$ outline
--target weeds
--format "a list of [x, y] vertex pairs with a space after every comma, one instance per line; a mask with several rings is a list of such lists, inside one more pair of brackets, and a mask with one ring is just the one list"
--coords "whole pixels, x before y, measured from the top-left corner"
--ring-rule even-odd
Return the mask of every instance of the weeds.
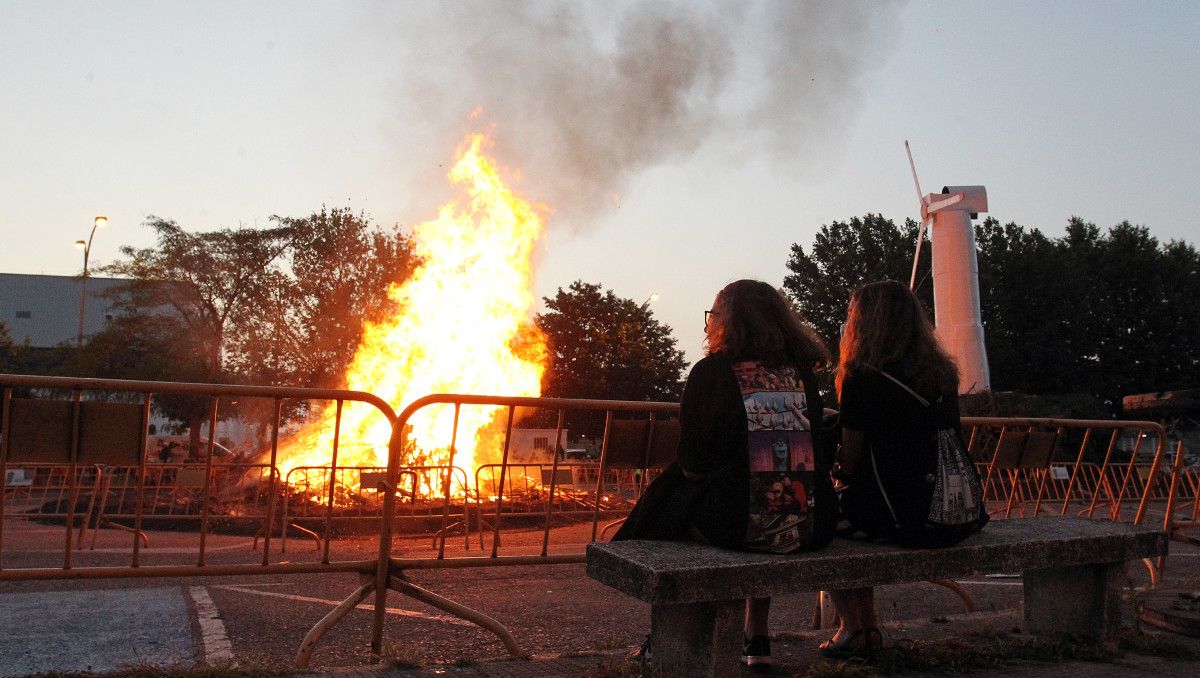
[[282, 669], [258, 667], [252, 668], [224, 667], [165, 667], [141, 665], [125, 667], [107, 672], [77, 671], [55, 671], [38, 674], [32, 678], [282, 678], [293, 675], [293, 671]]
[[379, 658], [381, 662], [393, 668], [404, 670], [421, 668], [422, 665], [418, 656], [413, 648], [395, 643], [385, 643]]
[[581, 674], [583, 678], [673, 678], [673, 674], [663, 672], [655, 668], [636, 662], [625, 661], [620, 659], [607, 659], [599, 662], [593, 667]]

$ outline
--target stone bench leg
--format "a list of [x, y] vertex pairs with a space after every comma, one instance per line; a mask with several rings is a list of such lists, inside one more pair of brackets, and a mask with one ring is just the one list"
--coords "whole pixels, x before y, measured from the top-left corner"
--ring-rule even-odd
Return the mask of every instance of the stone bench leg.
[[729, 676], [738, 674], [743, 640], [744, 600], [683, 604], [667, 604], [651, 605], [651, 651], [653, 663], [664, 670], [678, 676]]
[[1101, 640], [1114, 640], [1119, 629], [1122, 590], [1125, 582], [1124, 563], [1117, 563], [1025, 570], [1024, 575], [1024, 611], [1026, 627], [1030, 632], [1044, 634], [1067, 634]]

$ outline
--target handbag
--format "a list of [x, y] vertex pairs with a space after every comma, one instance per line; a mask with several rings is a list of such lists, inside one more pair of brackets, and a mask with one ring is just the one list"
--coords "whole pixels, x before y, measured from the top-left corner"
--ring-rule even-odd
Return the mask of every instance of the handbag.
[[612, 538], [613, 541], [640, 539], [672, 541], [686, 541], [688, 537], [688, 528], [695, 504], [701, 497], [701, 483], [693, 483], [686, 478], [678, 462], [672, 462], [650, 482], [624, 522]]
[[[981, 529], [990, 520], [983, 502], [982, 484], [976, 468], [967, 453], [958, 430], [952, 427], [936, 428], [933, 442], [937, 457], [933, 474], [933, 485], [930, 505], [923, 524], [919, 526], [902, 526], [897, 518], [879, 473], [873, 450], [869, 451], [873, 474], [883, 500], [896, 527], [896, 542], [919, 547], [934, 547], [951, 545]], [[897, 378], [880, 369], [880, 374], [899, 386], [928, 409], [932, 409], [931, 403]]]

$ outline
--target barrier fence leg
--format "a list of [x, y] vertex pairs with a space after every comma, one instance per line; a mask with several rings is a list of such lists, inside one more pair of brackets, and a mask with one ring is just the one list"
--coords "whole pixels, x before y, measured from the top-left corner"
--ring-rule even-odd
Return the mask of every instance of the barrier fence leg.
[[298, 651], [295, 661], [295, 668], [307, 668], [316, 645], [323, 636], [343, 618], [353, 610], [374, 591], [373, 574], [363, 574], [362, 578], [364, 583], [353, 593], [318, 622], [305, 636]]
[[524, 651], [503, 624], [489, 616], [455, 602], [415, 585], [398, 575], [392, 575], [389, 579], [389, 588], [431, 606], [473, 623], [495, 634], [504, 645], [510, 656], [516, 658], [526, 658], [530, 655]]
[[928, 580], [929, 583], [941, 586], [955, 593], [963, 602], [965, 612], [970, 613], [976, 611], [977, 607], [970, 593], [962, 586], [953, 580], [943, 579]]

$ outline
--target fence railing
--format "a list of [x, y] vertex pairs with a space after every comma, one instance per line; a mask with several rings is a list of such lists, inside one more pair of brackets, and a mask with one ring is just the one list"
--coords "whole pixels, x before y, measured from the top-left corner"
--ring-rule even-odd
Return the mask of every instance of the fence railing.
[[[0, 580], [358, 572], [361, 585], [307, 633], [296, 662], [305, 666], [321, 636], [364, 600], [374, 597], [372, 649], [380, 651], [387, 592], [393, 590], [491, 630], [512, 654], [522, 654], [516, 639], [496, 620], [407, 581], [406, 570], [584, 562], [585, 543], [599, 539], [628, 512], [651, 477], [674, 458], [679, 439], [678, 404], [440, 394], [417, 399], [398, 415], [372, 394], [345, 391], [0, 375], [0, 476], [18, 470], [21, 481], [6, 485], [0, 508]], [[1182, 446], [1169, 447], [1164, 429], [1153, 422], [964, 418], [964, 430], [984, 480], [989, 507], [998, 516], [1014, 518], [1050, 513], [1075, 513], [1138, 523], [1158, 519], [1173, 534], [1194, 521], [1199, 511], [1200, 477], [1183, 463]], [[274, 411], [269, 450], [262, 459], [233, 463], [215, 458], [212, 442], [203, 458], [172, 465], [147, 460], [147, 428], [154, 399], [168, 394], [208, 397], [209, 431], [215, 431], [222, 401], [262, 397]], [[336, 460], [337, 427], [328, 464], [299, 466], [280, 474], [281, 411], [286, 401], [341, 405], [356, 402], [375, 409], [393, 428], [386, 467], [353, 465]], [[455, 465], [459, 433], [456, 423], [445, 444], [450, 457], [438, 466], [404, 466], [405, 428], [419, 411], [434, 405], [460, 408], [493, 408], [504, 431], [498, 462], [467, 470]], [[518, 408], [535, 408], [556, 426], [559, 441], [568, 413], [588, 411], [603, 416], [604, 430], [596, 463], [568, 461], [555, 454], [548, 462], [513, 461], [512, 433]], [[22, 538], [14, 520], [59, 533], [61, 562], [41, 562], [3, 541]], [[149, 530], [193, 531], [198, 540], [182, 561], [165, 559], [151, 545]], [[340, 560], [330, 546], [343, 533], [364, 534], [378, 540], [375, 558]], [[272, 557], [287, 546], [289, 532], [310, 537], [318, 544], [283, 563]], [[263, 541], [262, 553], [231, 551], [247, 542], [208, 548], [229, 531]], [[422, 534], [425, 547], [410, 539], [397, 551], [396, 540]], [[98, 536], [122, 548], [96, 549]]]
[[[1172, 449], [1163, 425], [1151, 421], [964, 417], [962, 421], [969, 449], [981, 471], [986, 499], [993, 503], [993, 513], [1008, 517], [1046, 512], [1075, 514], [1143, 523], [1153, 502], [1163, 502], [1162, 529], [1173, 533], [1180, 526], [1176, 518], [1176, 502], [1187, 471], [1181, 442]], [[1186, 495], [1195, 498], [1195, 487], [1185, 489]], [[1128, 449], [1119, 449], [1123, 441]]]
[[[0, 477], [8, 478], [8, 469], [28, 470], [30, 484], [7, 491], [0, 505], [0, 525], [16, 510], [22, 518], [62, 520], [62, 565], [58, 567], [6, 567], [5, 531], [0, 528], [0, 580], [99, 577], [183, 576], [283, 572], [358, 571], [372, 569], [372, 561], [272, 563], [270, 546], [282, 479], [277, 471], [283, 401], [334, 403], [358, 402], [373, 408], [391, 424], [396, 416], [390, 406], [372, 394], [355, 391], [11, 375], [0, 375]], [[216, 432], [221, 401], [262, 398], [273, 408], [269, 450], [260, 462], [232, 465], [217, 462], [212, 434], [202, 462], [183, 464], [160, 464], [147, 461], [147, 439], [153, 398], [171, 395], [207, 398], [209, 432]], [[207, 563], [211, 520], [259, 521], [264, 546], [259, 563]], [[194, 565], [148, 563], [143, 556], [144, 524], [163, 520], [190, 521], [198, 527]], [[76, 567], [73, 556], [89, 522], [98, 527], [104, 521], [127, 528], [132, 537], [126, 563]], [[219, 491], [243, 491], [235, 516], [221, 513]], [[229, 482], [229, 473], [238, 473], [239, 482]], [[40, 511], [31, 511], [30, 503], [39, 503]]]

